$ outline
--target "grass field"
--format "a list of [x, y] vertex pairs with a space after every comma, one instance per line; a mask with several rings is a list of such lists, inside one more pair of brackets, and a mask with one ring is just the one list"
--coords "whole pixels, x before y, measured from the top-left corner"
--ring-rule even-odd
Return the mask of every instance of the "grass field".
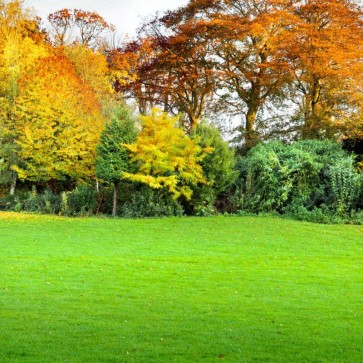
[[362, 297], [363, 275], [362, 262], [363, 226], [326, 226], [265, 217], [229, 217], [132, 220], [104, 219], [71, 219], [56, 217], [0, 213], [0, 362], [286, 362], [363, 362], [363, 306]]

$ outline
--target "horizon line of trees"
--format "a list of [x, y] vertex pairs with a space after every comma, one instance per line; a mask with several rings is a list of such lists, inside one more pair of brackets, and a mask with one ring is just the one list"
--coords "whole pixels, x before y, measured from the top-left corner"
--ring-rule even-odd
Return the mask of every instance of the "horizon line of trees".
[[[254, 172], [245, 163], [256, 155], [260, 143], [278, 140], [292, 144], [289, 152], [281, 146], [262, 154], [268, 160], [278, 160], [282, 169], [264, 165], [277, 174], [268, 176], [276, 180], [286, 172], [286, 178], [279, 181], [289, 190], [295, 189], [295, 172], [288, 168], [303, 157], [315, 159], [304, 150], [296, 151], [296, 141], [316, 139], [342, 142], [348, 148], [357, 150], [363, 138], [362, 88], [363, 62], [363, 15], [361, 3], [351, 0], [307, 1], [273, 0], [192, 0], [185, 6], [155, 17], [141, 26], [137, 39], [118, 46], [115, 39], [107, 41], [106, 36], [115, 29], [97, 13], [75, 9], [62, 9], [48, 16], [51, 29], [42, 29], [40, 18], [33, 15], [20, 0], [0, 0], [0, 188], [3, 194], [12, 194], [10, 206], [27, 209], [29, 197], [34, 202], [39, 196], [33, 189], [49, 191], [59, 202], [56, 211], [67, 213], [68, 204], [82, 204], [88, 198], [93, 201], [89, 210], [135, 215], [147, 204], [167, 213], [207, 214], [217, 210], [286, 211], [287, 205], [299, 203], [290, 192], [285, 193], [287, 199], [265, 208], [262, 200], [252, 202], [252, 190], [247, 183], [257, 184], [264, 174]], [[360, 157], [340, 166], [348, 180], [357, 184], [357, 191], [341, 198], [350, 206], [346, 211], [336, 200], [347, 184], [341, 183], [334, 190], [331, 171], [337, 160], [313, 166], [318, 173], [308, 196], [300, 203], [309, 210], [326, 204], [343, 215], [360, 210]], [[314, 150], [325, 150], [335, 157], [345, 159], [348, 155], [309, 143]], [[325, 190], [326, 196], [308, 204], [318, 185]], [[16, 185], [25, 190], [33, 190], [30, 196], [15, 200]], [[234, 139], [229, 143], [220, 136], [233, 127]], [[124, 103], [134, 104], [140, 116], [136, 122], [130, 107]], [[282, 156], [292, 152], [291, 160]], [[92, 186], [83, 190], [81, 184]]]

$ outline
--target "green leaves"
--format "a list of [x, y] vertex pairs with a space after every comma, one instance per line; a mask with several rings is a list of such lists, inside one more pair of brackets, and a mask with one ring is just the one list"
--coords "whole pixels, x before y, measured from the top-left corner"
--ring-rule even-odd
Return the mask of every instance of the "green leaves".
[[136, 131], [134, 122], [125, 106], [121, 105], [115, 112], [114, 116], [109, 123], [106, 124], [105, 128], [100, 137], [100, 141], [97, 146], [96, 167], [96, 176], [102, 180], [109, 183], [114, 183], [120, 181], [124, 173], [132, 171], [132, 166], [129, 155], [129, 152], [123, 144], [135, 142], [136, 136]]

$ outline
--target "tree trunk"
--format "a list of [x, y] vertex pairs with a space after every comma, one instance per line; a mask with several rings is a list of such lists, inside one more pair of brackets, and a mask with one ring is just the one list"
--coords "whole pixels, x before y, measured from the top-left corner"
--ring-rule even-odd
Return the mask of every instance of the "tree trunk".
[[249, 107], [246, 116], [246, 129], [245, 142], [245, 146], [247, 150], [253, 147], [257, 142], [257, 138], [255, 130], [255, 124], [257, 116], [258, 109], [258, 105], [252, 104], [253, 105], [248, 105]]
[[13, 177], [11, 181], [10, 187], [10, 191], [9, 192], [12, 197], [15, 193], [16, 186], [16, 182], [17, 180], [15, 175], [14, 174], [13, 172], [12, 175], [13, 173]]
[[314, 139], [318, 138], [320, 126], [319, 123], [319, 117], [317, 109], [318, 104], [320, 100], [321, 88], [319, 80], [315, 80], [312, 85], [312, 89], [306, 102], [306, 106], [307, 105], [311, 106], [305, 110], [305, 119], [302, 131], [302, 139]]
[[116, 216], [117, 208], [118, 191], [118, 184], [116, 181], [114, 184], [114, 190], [113, 203], [112, 216]]
[[195, 130], [197, 126], [198, 120], [199, 119], [194, 116], [195, 115], [190, 114], [188, 115], [189, 121], [189, 125], [188, 129], [189, 133], [193, 130]]

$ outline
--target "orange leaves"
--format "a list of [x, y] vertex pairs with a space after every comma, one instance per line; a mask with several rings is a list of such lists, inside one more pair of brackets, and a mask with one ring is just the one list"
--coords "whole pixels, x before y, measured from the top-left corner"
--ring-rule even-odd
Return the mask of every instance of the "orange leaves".
[[[355, 2], [350, 0], [338, 0], [326, 1], [310, 0], [298, 2], [290, 0], [194, 0], [184, 7], [174, 12], [169, 12], [161, 21], [165, 26], [178, 31], [176, 37], [185, 45], [195, 43], [197, 50], [199, 45], [203, 44], [209, 52], [205, 64], [207, 69], [212, 70], [217, 80], [212, 86], [214, 91], [220, 91], [237, 113], [245, 114], [244, 136], [253, 143], [256, 138], [256, 120], [264, 105], [278, 105], [283, 96], [287, 101], [291, 95], [295, 104], [300, 104], [300, 111], [303, 116], [304, 130], [312, 127], [324, 132], [325, 125], [340, 125], [344, 118], [351, 117], [356, 109], [355, 95], [361, 94], [362, 74], [363, 35], [362, 12]], [[200, 78], [199, 69], [190, 68], [188, 47], [180, 48], [185, 50], [167, 58], [174, 67], [178, 64], [180, 70], [178, 84]], [[183, 72], [184, 66], [191, 70], [185, 78]], [[168, 51], [173, 37], [168, 36]], [[341, 121], [330, 122], [333, 116]], [[169, 86], [167, 92], [175, 94]], [[158, 26], [156, 20], [152, 26]]]
[[199, 40], [191, 25], [186, 23], [174, 24], [172, 28], [165, 27], [165, 23], [161, 18], [150, 24], [150, 30], [146, 26], [145, 35], [136, 42], [129, 43], [122, 49], [112, 53], [110, 57], [110, 62], [112, 66], [125, 72], [128, 77], [119, 77], [115, 89], [122, 91], [127, 91], [139, 101], [141, 114], [154, 106], [158, 106], [174, 113], [181, 113], [185, 115], [186, 126], [190, 128], [194, 127], [204, 111], [206, 103], [212, 98], [215, 80], [213, 68], [208, 65], [209, 50], [206, 43]]
[[21, 162], [13, 166], [20, 178], [36, 181], [48, 181], [54, 179], [59, 180], [68, 177], [79, 179], [90, 178], [93, 174], [95, 148], [103, 123], [98, 102], [90, 87], [83, 83], [77, 75], [72, 63], [62, 54], [53, 55], [36, 62], [34, 69], [21, 82], [21, 95], [17, 101], [16, 114], [19, 137], [16, 141], [21, 148], [20, 153]]
[[81, 45], [77, 45], [63, 47], [65, 53], [72, 63], [77, 74], [86, 86], [88, 85], [92, 88], [92, 92], [96, 95], [99, 102], [101, 103], [112, 96], [113, 92], [110, 81], [111, 77], [106, 58], [104, 55], [98, 52]]
[[299, 98], [299, 91], [302, 98], [301, 111], [304, 115], [303, 137], [322, 137], [333, 134], [347, 133], [347, 125], [351, 131], [355, 128], [351, 121], [355, 116], [356, 112], [362, 112], [360, 105], [357, 109], [355, 100], [361, 92], [360, 87], [362, 82], [363, 66], [363, 24], [361, 20], [362, 13], [355, 6], [353, 2], [348, 0], [333, 0], [324, 2], [313, 0], [308, 0], [296, 8], [296, 24], [293, 30], [288, 33], [290, 47], [287, 53], [291, 67], [294, 71], [297, 87], [294, 97]]
[[62, 9], [48, 16], [48, 19], [54, 31], [53, 37], [56, 45], [64, 45], [69, 42], [72, 35], [72, 29], [75, 29], [77, 34], [76, 41], [80, 42], [82, 45], [89, 46], [94, 45], [94, 44], [102, 34], [109, 30], [114, 31], [114, 26], [106, 22], [98, 13], [76, 9]]

